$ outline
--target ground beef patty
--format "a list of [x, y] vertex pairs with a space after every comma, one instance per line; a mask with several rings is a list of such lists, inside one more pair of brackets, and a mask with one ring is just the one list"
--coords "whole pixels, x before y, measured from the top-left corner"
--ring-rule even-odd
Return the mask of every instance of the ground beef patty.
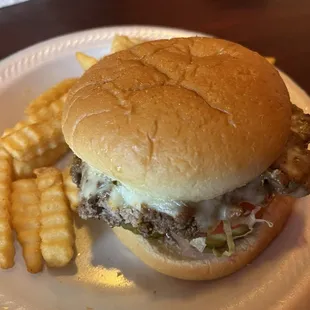
[[83, 219], [92, 218], [103, 219], [110, 227], [121, 226], [145, 237], [157, 238], [173, 232], [187, 239], [191, 239], [197, 237], [199, 232], [195, 221], [192, 215], [184, 216], [179, 216], [175, 218], [169, 215], [157, 211], [144, 206], [140, 210], [130, 207], [112, 209], [107, 206], [107, 196], [102, 196], [98, 195], [89, 199], [82, 198], [81, 202], [78, 209], [79, 214]]
[[[80, 193], [80, 203], [78, 208], [78, 212], [81, 218], [86, 219], [104, 219], [111, 227], [120, 226], [147, 237], [156, 238], [162, 236], [169, 235], [173, 232], [187, 239], [191, 239], [197, 237], [199, 233], [196, 222], [193, 216], [194, 211], [191, 207], [184, 208], [184, 212], [182, 212], [175, 218], [167, 214], [149, 208], [143, 204], [140, 211], [132, 207], [116, 208], [111, 209], [107, 204], [107, 200], [110, 198], [111, 187], [105, 186], [110, 190], [100, 191], [99, 192], [87, 199]], [[88, 165], [78, 158], [79, 157], [74, 156], [71, 169], [71, 174], [73, 182], [79, 187], [81, 186], [81, 181], [83, 169], [83, 165]], [[118, 186], [110, 179], [106, 177], [102, 179], [106, 182], [114, 183], [111, 186]]]
[[[97, 186], [98, 188], [102, 188], [103, 182], [109, 182], [108, 186], [103, 186], [106, 190], [100, 190], [95, 194], [87, 198], [80, 193], [81, 200], [78, 209], [79, 214], [82, 218], [86, 219], [90, 218], [103, 219], [112, 227], [117, 226], [121, 226], [145, 237], [151, 237], [155, 238], [175, 233], [187, 239], [192, 239], [200, 235], [199, 229], [194, 216], [194, 210], [188, 206], [178, 216], [174, 217], [147, 207], [143, 204], [140, 210], [129, 206], [118, 208], [110, 208], [107, 204], [112, 186], [117, 186], [118, 183], [104, 176]], [[297, 107], [293, 105], [292, 127], [292, 131], [286, 146], [282, 154], [270, 168], [262, 174], [261, 179], [267, 182], [271, 194], [277, 193], [284, 194], [292, 194], [301, 189], [302, 195], [309, 193], [310, 154], [306, 147], [310, 141], [310, 116], [305, 114]], [[75, 156], [72, 164], [71, 173], [73, 181], [80, 188], [83, 172], [83, 167], [87, 168], [87, 164], [82, 162], [79, 158]]]
[[80, 183], [82, 175], [82, 160], [78, 157], [74, 155], [73, 158], [70, 173], [71, 173], [72, 181], [79, 187], [80, 187]]

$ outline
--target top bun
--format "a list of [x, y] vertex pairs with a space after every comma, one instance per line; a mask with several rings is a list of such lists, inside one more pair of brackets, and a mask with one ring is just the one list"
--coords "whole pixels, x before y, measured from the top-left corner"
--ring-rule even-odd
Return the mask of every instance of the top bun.
[[65, 139], [75, 154], [95, 168], [135, 190], [158, 198], [189, 201], [198, 201], [215, 197], [245, 184], [263, 172], [277, 159], [284, 147], [289, 134], [291, 118], [291, 106], [287, 89], [276, 69], [258, 54], [234, 43], [223, 40], [199, 37], [146, 42], [129, 49], [105, 57], [87, 71], [71, 89], [63, 112], [63, 130]]

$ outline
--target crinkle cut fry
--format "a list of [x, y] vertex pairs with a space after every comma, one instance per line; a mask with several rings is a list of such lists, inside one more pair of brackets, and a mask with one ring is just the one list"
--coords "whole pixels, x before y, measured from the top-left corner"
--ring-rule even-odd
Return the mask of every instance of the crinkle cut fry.
[[49, 267], [61, 267], [67, 265], [73, 257], [74, 233], [71, 212], [64, 191], [62, 175], [61, 171], [52, 167], [47, 168], [40, 168], [35, 170], [35, 174], [37, 175], [37, 184], [40, 191], [41, 229], [40, 235], [42, 240], [41, 247], [42, 256]]
[[10, 155], [0, 146], [0, 268], [5, 269], [11, 268], [14, 264], [14, 258], [15, 254], [14, 241], [13, 234], [10, 222], [10, 217], [9, 213], [10, 209], [11, 184], [12, 180], [12, 159]]
[[146, 41], [139, 38], [130, 37], [121, 35], [115, 35], [112, 42], [111, 49], [111, 53], [119, 52], [120, 51], [125, 50], [134, 46], [141, 43], [145, 42]]
[[42, 107], [38, 107], [37, 111], [33, 111], [32, 114], [28, 114], [28, 120], [33, 123], [51, 119], [52, 118], [59, 118], [59, 120], [62, 116], [63, 106], [66, 100], [68, 93], [69, 92], [64, 93], [60, 98], [53, 101], [48, 105], [46, 105]]
[[22, 161], [28, 161], [35, 157], [39, 156], [50, 149], [55, 149], [59, 144], [64, 142], [64, 139], [61, 128], [61, 119], [53, 119], [48, 121], [44, 121], [28, 125], [6, 136], [1, 139], [3, 147], [17, 160]]
[[76, 53], [76, 58], [80, 65], [84, 71], [88, 70], [88, 69], [98, 62], [99, 61], [95, 58], [86, 54], [79, 52]]
[[65, 191], [67, 197], [70, 203], [71, 210], [75, 212], [77, 211], [78, 201], [78, 189], [76, 185], [76, 184], [73, 183], [72, 178], [70, 174], [70, 169], [68, 166], [63, 172], [63, 179]]
[[53, 165], [64, 155], [68, 152], [69, 148], [66, 143], [61, 143], [54, 149], [48, 150], [41, 155], [34, 158], [26, 162], [13, 159], [13, 167], [15, 179], [29, 178], [34, 177], [34, 169]]
[[18, 122], [11, 128], [7, 128], [4, 130], [2, 135], [1, 138], [5, 137], [11, 134], [16, 131], [20, 130], [22, 128], [34, 123], [34, 122], [28, 119], [27, 120], [23, 120]]
[[13, 218], [12, 223], [17, 235], [17, 238], [23, 249], [23, 254], [26, 265], [29, 272], [34, 273], [40, 272], [43, 267], [43, 260], [40, 248], [41, 243], [40, 232], [40, 198], [39, 191], [37, 187], [35, 179], [23, 179], [13, 182], [12, 186], [13, 190], [12, 195], [12, 216]]
[[54, 86], [50, 88], [32, 101], [28, 106], [25, 111], [25, 114], [29, 116], [35, 115], [39, 110], [45, 107], [47, 107], [53, 102], [59, 99], [68, 92], [77, 79], [76, 78], [72, 78], [70, 79], [66, 79], [62, 81]]

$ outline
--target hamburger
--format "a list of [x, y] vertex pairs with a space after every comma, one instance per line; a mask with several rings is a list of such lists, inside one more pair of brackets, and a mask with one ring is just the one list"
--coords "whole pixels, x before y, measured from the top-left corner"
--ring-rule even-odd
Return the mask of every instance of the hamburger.
[[290, 102], [288, 91], [277, 70], [260, 55], [240, 45], [223, 40], [199, 37], [146, 42], [105, 57], [87, 71], [71, 89], [64, 107], [62, 126], [65, 139], [75, 155], [73, 161], [71, 171], [72, 178], [79, 188], [79, 202], [78, 213], [84, 219], [102, 219], [111, 226], [121, 242], [145, 263], [159, 272], [178, 278], [192, 280], [214, 279], [228, 275], [248, 264], [273, 240], [282, 229], [290, 215], [293, 196], [300, 197], [309, 193], [310, 156], [307, 148], [310, 138], [310, 116], [305, 114]]

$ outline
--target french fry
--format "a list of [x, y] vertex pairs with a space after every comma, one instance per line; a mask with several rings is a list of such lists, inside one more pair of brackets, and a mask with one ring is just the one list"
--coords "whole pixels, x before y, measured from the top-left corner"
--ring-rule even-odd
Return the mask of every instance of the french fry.
[[42, 242], [41, 245], [41, 251], [44, 259], [49, 267], [61, 267], [67, 265], [73, 257], [74, 232], [70, 209], [64, 191], [62, 173], [58, 169], [50, 167], [51, 168], [40, 168], [35, 170], [35, 174], [37, 175], [37, 184], [41, 194], [40, 199], [41, 221], [41, 229], [40, 234]]
[[53, 102], [59, 99], [66, 93], [67, 93], [72, 86], [75, 82], [76, 81], [75, 77], [70, 79], [66, 79], [54, 86], [50, 88], [31, 102], [28, 106], [25, 111], [26, 115], [30, 116], [35, 114], [41, 109], [48, 106]]
[[16, 124], [13, 128], [9, 128], [5, 129], [1, 137], [2, 138], [9, 135], [9, 134], [13, 134], [12, 133], [21, 129], [26, 126], [31, 124], [34, 123], [33, 121], [29, 120], [23, 120], [17, 123]]
[[98, 62], [99, 61], [95, 58], [80, 52], [77, 52], [76, 54], [76, 58], [83, 70], [87, 70], [92, 66]]
[[114, 53], [120, 51], [125, 50], [134, 46], [141, 43], [145, 42], [144, 40], [137, 38], [119, 35], [115, 35], [111, 46], [111, 53]]
[[265, 57], [265, 58], [270, 64], [275, 65], [276, 59], [277, 58], [271, 57]]
[[70, 173], [70, 169], [68, 166], [63, 172], [63, 179], [65, 191], [65, 193], [70, 203], [71, 210], [75, 212], [77, 211], [78, 201], [78, 190], [77, 186], [73, 183]]
[[68, 92], [66, 93], [65, 94], [61, 96], [60, 100], [64, 103], [66, 102], [68, 96]]
[[61, 118], [61, 115], [63, 110], [64, 100], [65, 96], [63, 96], [59, 99], [54, 101], [50, 104], [51, 105], [45, 106], [40, 109], [34, 114], [28, 116], [29, 121], [34, 123], [46, 120], [48, 120], [54, 117], [59, 118]]
[[[130, 38], [126, 36], [115, 35], [111, 46], [111, 52], [114, 53], [123, 50], [127, 49], [143, 42], [145, 41], [138, 38]], [[81, 66], [85, 71], [98, 62], [99, 61], [95, 58], [86, 54], [81, 52], [77, 52], [76, 54], [76, 58], [79, 63]]]
[[34, 169], [42, 167], [51, 166], [55, 164], [64, 154], [68, 152], [69, 149], [67, 143], [61, 143], [54, 149], [47, 150], [46, 152], [41, 155], [34, 158], [26, 162], [20, 161], [13, 159], [13, 168], [15, 179], [19, 179], [28, 178], [34, 177]]
[[22, 179], [13, 182], [12, 187], [13, 188], [12, 195], [12, 223], [17, 235], [18, 240], [22, 246], [24, 259], [27, 267], [28, 272], [35, 273], [40, 272], [43, 267], [43, 260], [40, 248], [41, 241], [40, 234], [40, 194], [36, 184], [36, 179]]
[[11, 186], [12, 180], [12, 159], [10, 155], [0, 146], [0, 268], [4, 269], [11, 268], [14, 264], [14, 260], [15, 252], [13, 235], [12, 230], [10, 223], [10, 218], [9, 214], [10, 206]]
[[6, 136], [1, 139], [3, 147], [16, 159], [20, 161], [28, 161], [35, 157], [39, 156], [50, 149], [54, 149], [60, 144], [64, 142], [64, 139], [61, 128], [61, 123], [60, 119], [53, 119], [48, 121], [44, 121], [37, 123], [28, 125]]

